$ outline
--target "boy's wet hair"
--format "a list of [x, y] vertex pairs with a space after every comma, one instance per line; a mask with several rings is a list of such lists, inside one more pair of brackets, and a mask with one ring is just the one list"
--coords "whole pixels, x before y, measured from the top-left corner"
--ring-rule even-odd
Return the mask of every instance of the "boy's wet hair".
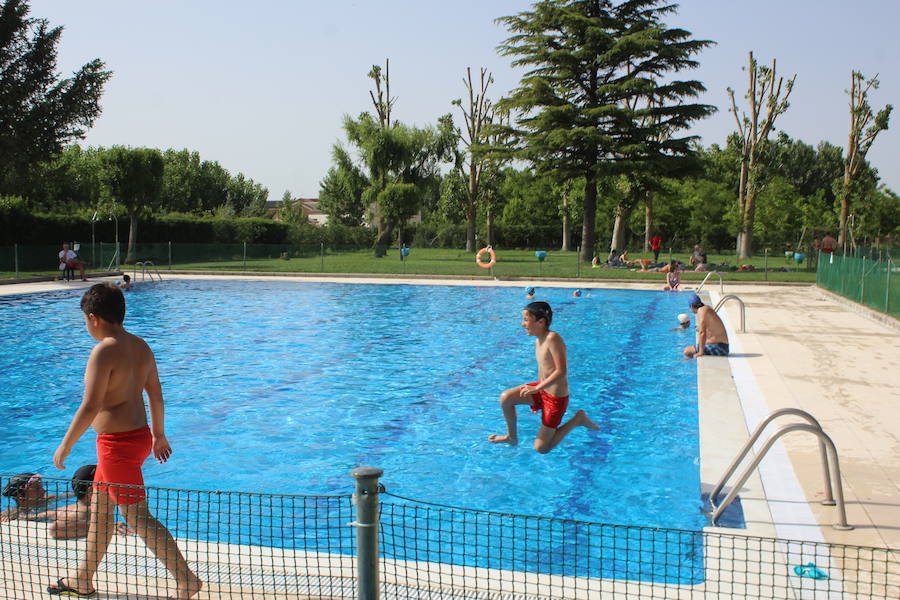
[[84, 465], [77, 470], [73, 476], [71, 483], [73, 491], [77, 500], [82, 500], [91, 488], [95, 473], [96, 465]]
[[21, 492], [35, 474], [30, 472], [15, 474], [6, 483], [2, 491], [2, 496], [17, 500]]
[[129, 282], [131, 278], [128, 274], [124, 274], [123, 276], [123, 280], [126, 282]]
[[537, 301], [528, 304], [524, 309], [532, 315], [538, 321], [542, 319], [546, 320], [548, 328], [552, 322], [552, 310], [550, 306], [547, 302]]
[[81, 308], [86, 315], [92, 314], [110, 323], [117, 324], [122, 324], [124, 320], [126, 307], [123, 293], [118, 287], [107, 283], [100, 283], [92, 286], [83, 296], [81, 302]]

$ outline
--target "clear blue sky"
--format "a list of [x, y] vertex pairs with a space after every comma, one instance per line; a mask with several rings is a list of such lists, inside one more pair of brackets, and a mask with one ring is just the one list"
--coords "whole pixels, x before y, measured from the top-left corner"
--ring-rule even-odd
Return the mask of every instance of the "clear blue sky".
[[[397, 97], [394, 118], [410, 124], [429, 125], [446, 112], [458, 113], [449, 102], [465, 93], [461, 79], [467, 67], [488, 67], [496, 79], [491, 91], [495, 99], [515, 87], [520, 76], [494, 49], [508, 34], [492, 19], [527, 9], [531, 2], [510, 0], [463, 0], [305, 1], [158, 0], [152, 3], [115, 0], [31, 0], [32, 15], [65, 27], [59, 50], [59, 66], [65, 75], [92, 58], [101, 58], [114, 73], [102, 100], [103, 112], [83, 142], [88, 145], [124, 145], [195, 150], [234, 173], [240, 172], [269, 188], [270, 199], [279, 199], [286, 189], [301, 197], [317, 197], [321, 180], [331, 163], [331, 146], [342, 137], [341, 116], [370, 110], [368, 69], [390, 57], [392, 94]], [[846, 93], [852, 68], [871, 76], [880, 72], [881, 88], [870, 96], [875, 109], [890, 103], [900, 108], [900, 39], [896, 34], [900, 8], [898, 0], [754, 0], [684, 0], [670, 23], [718, 44], [699, 55], [701, 67], [690, 74], [709, 88], [703, 100], [720, 108], [718, 113], [693, 128], [705, 144], [722, 143], [735, 126], [725, 90], [730, 85], [742, 96], [745, 89], [747, 54], [751, 49], [762, 63], [777, 59], [780, 73], [798, 75], [789, 110], [776, 124], [776, 128], [815, 146], [821, 139], [845, 147], [849, 120]], [[887, 185], [900, 192], [900, 109], [887, 132], [880, 135], [868, 156]]]

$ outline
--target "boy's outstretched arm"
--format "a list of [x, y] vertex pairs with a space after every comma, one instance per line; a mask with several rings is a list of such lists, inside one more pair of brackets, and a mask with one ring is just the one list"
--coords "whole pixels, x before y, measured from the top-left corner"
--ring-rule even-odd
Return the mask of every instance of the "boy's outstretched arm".
[[54, 455], [54, 465], [61, 470], [65, 469], [64, 463], [72, 447], [88, 428], [102, 408], [110, 377], [112, 361], [108, 359], [109, 347], [102, 342], [94, 347], [88, 360], [85, 371], [85, 389], [82, 402], [77, 410], [63, 439]]
[[171, 455], [172, 451], [165, 434], [164, 421], [164, 404], [161, 385], [154, 355], [147, 347], [150, 354], [150, 366], [144, 388], [147, 393], [151, 420], [151, 430], [153, 438], [153, 456], [161, 463], [166, 462]]

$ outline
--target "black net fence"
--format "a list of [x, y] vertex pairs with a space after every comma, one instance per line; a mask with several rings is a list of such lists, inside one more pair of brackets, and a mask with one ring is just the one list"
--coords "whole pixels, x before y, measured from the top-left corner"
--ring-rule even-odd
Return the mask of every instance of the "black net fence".
[[[106, 598], [150, 599], [176, 597], [194, 582], [189, 571], [204, 583], [196, 598], [375, 598], [364, 591], [375, 588], [382, 598], [539, 599], [578, 598], [642, 599], [687, 598], [803, 599], [900, 599], [900, 561], [895, 550], [726, 534], [718, 530], [695, 531], [614, 525], [473, 510], [421, 502], [387, 493], [373, 494], [381, 515], [377, 528], [361, 520], [356, 495], [316, 496], [130, 488], [127, 493], [145, 489], [149, 518], [135, 506], [113, 512], [111, 529], [90, 525], [88, 503], [69, 495], [69, 481], [42, 479], [39, 495], [31, 476], [0, 476], [2, 487], [13, 492], [4, 501], [0, 535], [0, 598], [47, 598], [48, 588], [62, 584]], [[358, 544], [357, 533], [368, 527], [377, 532], [378, 550], [368, 555]], [[99, 531], [110, 531], [108, 551], [100, 563], [90, 561], [88, 551], [98, 548]], [[17, 507], [14, 501], [29, 480], [32, 497]], [[89, 584], [77, 582], [80, 567], [95, 573]], [[105, 491], [93, 490], [99, 499], [109, 498]]]

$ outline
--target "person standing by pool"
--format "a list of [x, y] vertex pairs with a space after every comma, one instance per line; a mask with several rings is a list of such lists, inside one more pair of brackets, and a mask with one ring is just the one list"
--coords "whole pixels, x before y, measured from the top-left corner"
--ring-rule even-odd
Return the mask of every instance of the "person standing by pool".
[[[72, 577], [61, 578], [47, 589], [50, 594], [83, 597], [95, 594], [93, 579], [105, 555], [115, 529], [114, 518], [116, 505], [127, 522], [171, 573], [177, 583], [176, 600], [189, 600], [203, 588], [200, 579], [192, 572], [169, 531], [149, 511], [143, 486], [143, 481], [141, 466], [151, 452], [160, 463], [166, 462], [172, 451], [164, 432], [164, 404], [155, 358], [147, 343], [124, 329], [125, 301], [121, 290], [112, 284], [96, 284], [82, 296], [81, 304], [88, 333], [98, 342], [90, 354], [85, 371], [85, 390], [83, 400], [54, 456], [54, 466], [62, 470], [72, 447], [91, 425], [97, 433], [98, 461], [94, 479], [97, 483], [91, 506], [91, 517], [85, 557]], [[142, 393], [146, 390], [151, 414], [152, 431], [149, 426]]]
[[696, 316], [697, 332], [696, 346], [687, 346], [684, 350], [685, 358], [697, 358], [704, 355], [715, 356], [727, 356], [729, 352], [729, 341], [723, 322], [714, 310], [704, 304], [697, 294], [692, 293], [689, 299], [689, 307]]
[[834, 249], [837, 245], [837, 241], [832, 237], [830, 233], [826, 233], [821, 242], [821, 252], [831, 254], [834, 252]]
[[488, 439], [491, 443], [504, 443], [518, 445], [516, 405], [529, 404], [533, 413], [542, 411], [541, 424], [534, 442], [534, 449], [541, 453], [549, 453], [574, 427], [583, 426], [593, 430], [599, 430], [599, 426], [590, 419], [584, 411], [579, 409], [569, 421], [559, 426], [567, 409], [569, 398], [566, 346], [561, 336], [549, 329], [552, 319], [552, 309], [547, 302], [532, 302], [522, 310], [522, 325], [528, 335], [536, 337], [535, 346], [538, 369], [538, 381], [513, 387], [501, 393], [500, 401], [507, 427], [507, 435], [492, 434]]

